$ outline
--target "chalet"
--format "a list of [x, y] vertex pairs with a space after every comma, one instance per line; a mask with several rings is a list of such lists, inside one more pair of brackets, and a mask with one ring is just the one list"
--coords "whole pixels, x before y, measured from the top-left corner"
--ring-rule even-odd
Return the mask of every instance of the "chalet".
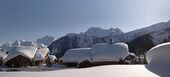
[[49, 49], [45, 47], [41, 47], [39, 48], [38, 48], [36, 52], [33, 60], [33, 64], [35, 65], [46, 64], [47, 63], [48, 57]]
[[35, 54], [37, 50], [37, 48], [32, 46], [20, 46], [18, 47], [11, 47], [9, 51], [8, 52], [7, 50], [8, 54], [6, 58], [4, 58], [3, 62], [4, 62], [6, 66], [11, 67], [17, 67], [28, 66], [32, 64], [32, 59], [33, 59]]
[[[77, 48], [75, 49], [71, 49], [67, 51], [66, 51], [65, 55], [59, 60], [62, 60], [63, 64], [65, 64], [67, 66], [71, 67], [75, 67], [79, 66], [79, 67], [83, 65], [85, 66], [87, 66], [83, 64], [87, 64], [90, 65], [92, 62], [91, 56], [92, 58], [91, 54], [92, 50], [91, 48]], [[82, 65], [79, 65], [80, 64]]]
[[0, 65], [1, 65], [5, 64], [3, 63], [3, 59], [7, 57], [7, 53], [4, 51], [0, 51]]
[[93, 48], [79, 48], [67, 50], [63, 57], [59, 60], [62, 60], [63, 64], [68, 65], [66, 66], [71, 66], [86, 67], [94, 65], [94, 66], [98, 65], [115, 64], [124, 64], [128, 62], [126, 62], [125, 61], [126, 58], [126, 61], [130, 58], [134, 58], [132, 56], [128, 56], [133, 54], [129, 53], [128, 45], [124, 43], [106, 44], [108, 43], [98, 43], [100, 44], [95, 44], [91, 47]]
[[92, 46], [93, 63], [93, 65], [99, 65], [114, 64], [124, 64], [124, 59], [129, 55], [130, 55], [128, 47], [128, 45], [124, 43], [106, 44], [108, 43], [98, 43], [100, 44], [96, 44]]

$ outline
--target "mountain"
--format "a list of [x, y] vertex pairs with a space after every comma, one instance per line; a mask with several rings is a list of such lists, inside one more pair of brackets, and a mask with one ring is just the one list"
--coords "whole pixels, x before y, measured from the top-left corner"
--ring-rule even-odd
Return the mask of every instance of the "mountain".
[[123, 40], [127, 42], [129, 46], [130, 51], [136, 53], [138, 55], [146, 53], [146, 51], [147, 51], [154, 46], [162, 43], [169, 42], [170, 40], [170, 21], [166, 22], [164, 22], [158, 23], [148, 27], [141, 29], [130, 32], [124, 34]]
[[110, 40], [114, 42], [124, 42], [128, 44], [130, 52], [134, 52], [136, 55], [140, 55], [145, 53], [147, 51], [152, 47], [158, 44], [165, 42], [170, 41], [170, 21], [166, 22], [163, 22], [152, 25], [151, 26], [140, 29], [125, 33], [123, 33], [120, 29], [116, 28], [104, 29], [97, 27], [93, 27], [89, 28], [86, 32], [81, 32], [80, 34], [70, 33], [56, 40], [51, 44], [49, 45], [50, 53], [55, 55], [58, 57], [62, 57], [66, 51], [67, 50], [73, 48], [81, 48], [90, 47], [94, 44], [99, 43], [108, 43]]
[[50, 45], [49, 44], [49, 48], [51, 52], [51, 54], [55, 54], [58, 58], [59, 57], [63, 56], [66, 50], [73, 48], [80, 48], [91, 47], [93, 44], [100, 43], [106, 42], [105, 43], [109, 42], [109, 39], [106, 37], [110, 36], [114, 36], [123, 34], [123, 30], [122, 32], [121, 30], [117, 28], [113, 29], [113, 28], [108, 29], [104, 29], [97, 27], [93, 27], [89, 28], [86, 32], [83, 33], [82, 31], [80, 34], [70, 33], [60, 38], [55, 41]]
[[52, 36], [45, 36], [45, 37], [37, 39], [36, 41], [37, 43], [41, 43], [47, 45], [47, 46], [50, 45], [54, 40], [55, 42], [55, 38]]

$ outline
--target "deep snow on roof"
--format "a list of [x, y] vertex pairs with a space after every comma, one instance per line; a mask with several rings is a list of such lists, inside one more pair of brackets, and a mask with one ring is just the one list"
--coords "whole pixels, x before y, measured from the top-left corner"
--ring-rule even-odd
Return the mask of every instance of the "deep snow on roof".
[[34, 57], [34, 61], [36, 61], [43, 60], [47, 54], [48, 54], [49, 50], [48, 48], [38, 48], [36, 52]]
[[3, 60], [5, 63], [15, 57], [19, 55], [25, 56], [26, 57], [30, 59], [33, 59], [35, 54], [37, 50], [37, 48], [32, 46], [22, 46], [18, 47], [11, 47], [11, 48], [8, 52], [8, 53], [7, 57]]
[[85, 58], [90, 61], [92, 60], [90, 59], [92, 50], [91, 48], [74, 48], [76, 49], [71, 49], [67, 50], [63, 57], [62, 58], [63, 62], [79, 62], [83, 60], [81, 59], [85, 59]]
[[4, 58], [8, 57], [7, 56], [6, 52], [0, 51], [0, 58], [4, 59]]
[[121, 58], [122, 60], [130, 54], [129, 52], [128, 45], [124, 43], [119, 43], [111, 44], [103, 43], [99, 43], [101, 44], [96, 44], [92, 46], [92, 50], [93, 60], [94, 62], [107, 61], [114, 61], [112, 60], [117, 61], [119, 61]]

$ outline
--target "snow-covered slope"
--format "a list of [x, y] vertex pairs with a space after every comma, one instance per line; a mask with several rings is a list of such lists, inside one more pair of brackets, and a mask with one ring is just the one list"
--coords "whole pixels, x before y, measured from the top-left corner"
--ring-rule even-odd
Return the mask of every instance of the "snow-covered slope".
[[[138, 37], [143, 36], [141, 35], [152, 34], [153, 37], [155, 41], [156, 44], [157, 40], [159, 40], [166, 37], [166, 36], [170, 35], [169, 31], [167, 32], [168, 29], [170, 29], [170, 20], [167, 22], [163, 22], [152, 25], [151, 26], [136, 30], [129, 32], [124, 34], [124, 40], [128, 41], [128, 42], [132, 41]], [[159, 39], [157, 36], [157, 35], [160, 36], [159, 34], [163, 34], [164, 35], [162, 38], [162, 35]]]

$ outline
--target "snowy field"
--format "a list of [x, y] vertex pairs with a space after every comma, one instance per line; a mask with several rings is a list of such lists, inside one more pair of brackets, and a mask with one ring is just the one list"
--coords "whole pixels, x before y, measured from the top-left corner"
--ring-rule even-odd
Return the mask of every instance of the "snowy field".
[[[48, 71], [34, 72], [26, 71], [14, 72], [16, 71], [12, 72], [0, 72], [0, 77], [156, 77], [163, 76], [165, 77], [167, 74], [167, 77], [168, 77], [168, 73], [164, 74], [165, 72], [163, 70], [155, 68], [155, 69], [148, 67], [146, 66], [148, 65], [108, 65], [106, 66], [100, 66], [88, 68], [84, 68], [78, 69], [80, 68], [68, 69], [58, 70]], [[156, 71], [158, 72], [155, 72]]]

